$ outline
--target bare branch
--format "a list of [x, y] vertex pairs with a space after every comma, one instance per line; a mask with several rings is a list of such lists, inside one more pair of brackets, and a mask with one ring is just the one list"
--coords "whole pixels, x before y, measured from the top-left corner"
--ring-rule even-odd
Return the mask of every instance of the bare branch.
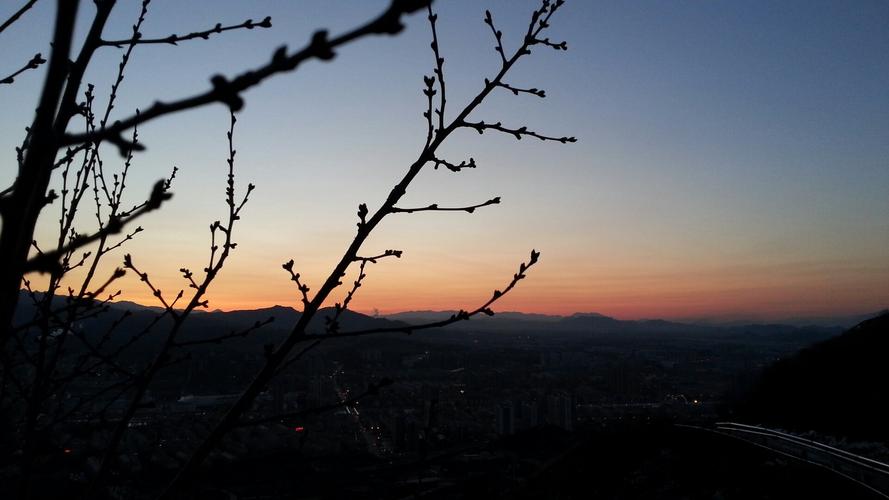
[[120, 233], [126, 225], [146, 214], [159, 208], [163, 203], [171, 198], [172, 194], [166, 192], [164, 185], [165, 181], [161, 180], [156, 183], [148, 200], [142, 207], [130, 212], [126, 216], [114, 217], [98, 231], [88, 236], [80, 236], [70, 239], [69, 243], [54, 251], [41, 254], [28, 260], [25, 265], [26, 272], [35, 271], [46, 272], [58, 268], [60, 259], [66, 254], [76, 249], [90, 244], [110, 234]]
[[532, 40], [532, 44], [541, 44], [552, 48], [556, 50], [560, 50], [567, 51], [568, 47], [566, 41], [558, 42], [551, 42], [549, 38], [539, 39], [536, 38]]
[[251, 333], [275, 321], [275, 317], [270, 317], [262, 321], [257, 321], [247, 328], [237, 331], [233, 331], [227, 334], [222, 335], [210, 338], [190, 341], [173, 342], [175, 347], [186, 347], [207, 344], [219, 344], [227, 340], [240, 337], [242, 338], [246, 337]]
[[426, 211], [463, 211], [469, 213], [473, 213], [475, 209], [485, 207], [490, 205], [499, 204], [501, 200], [500, 197], [496, 197], [479, 204], [462, 207], [440, 207], [436, 204], [432, 204], [425, 207], [409, 208], [404, 208], [394, 207], [391, 209], [391, 213], [410, 213]]
[[109, 279], [104, 283], [97, 289], [87, 294], [89, 298], [93, 299], [97, 297], [103, 293], [113, 282], [121, 278], [126, 274], [125, 270], [120, 268], [116, 268]]
[[366, 279], [365, 268], [368, 263], [375, 264], [381, 259], [389, 257], [401, 258], [403, 251], [388, 249], [381, 254], [370, 257], [364, 257], [356, 256], [352, 262], [360, 262], [359, 270], [357, 279], [353, 282], [353, 286], [347, 294], [342, 304], [338, 303], [335, 304], [335, 313], [333, 317], [326, 317], [325, 320], [327, 327], [327, 332], [333, 332], [338, 331], [339, 325], [338, 320], [342, 313], [347, 310], [350, 303], [358, 289], [362, 286], [365, 277]]
[[74, 158], [77, 154], [92, 147], [92, 145], [88, 143], [83, 143], [85, 144], [80, 144], [73, 148], [68, 148], [63, 156], [58, 160], [54, 163], [53, 169], [58, 168], [64, 164], [70, 163]]
[[37, 0], [28, 0], [19, 10], [14, 13], [5, 21], [0, 25], [0, 34], [11, 25], [13, 24], [25, 13], [35, 4]]
[[394, 257], [399, 258], [403, 255], [403, 251], [399, 250], [395, 250], [387, 249], [381, 254], [369, 257], [356, 256], [353, 260], [356, 261], [368, 261], [372, 263], [376, 263], [380, 259], [388, 257]]
[[[172, 186], [172, 183], [175, 179], [178, 172], [178, 167], [174, 166], [171, 171], [170, 176], [162, 180], [163, 184], [162, 189], [164, 193], [168, 193]], [[141, 203], [130, 208], [129, 210], [121, 211], [117, 214], [121, 217], [127, 217], [137, 211], [143, 209], [150, 200], [146, 200]]]
[[141, 113], [122, 120], [96, 131], [77, 134], [67, 134], [60, 138], [60, 146], [107, 140], [117, 145], [122, 152], [127, 151], [129, 146], [126, 140], [121, 137], [122, 132], [134, 126], [159, 117], [216, 102], [225, 104], [233, 111], [238, 111], [244, 106], [240, 93], [259, 84], [266, 79], [276, 74], [293, 71], [302, 63], [310, 59], [318, 59], [327, 62], [335, 57], [334, 49], [368, 35], [377, 34], [393, 35], [398, 33], [404, 28], [400, 20], [402, 15], [411, 13], [427, 5], [430, 0], [393, 0], [388, 9], [375, 19], [366, 24], [330, 40], [326, 31], [316, 31], [309, 44], [299, 51], [288, 55], [286, 45], [275, 51], [269, 63], [254, 70], [245, 72], [230, 80], [221, 75], [211, 77], [212, 89], [199, 94], [172, 102], [156, 102]]
[[226, 31], [242, 29], [267, 28], [272, 28], [271, 17], [266, 16], [261, 22], [254, 22], [251, 18], [240, 24], [225, 26], [219, 23], [212, 28], [202, 31], [198, 31], [182, 35], [172, 34], [167, 37], [161, 38], [142, 38], [141, 33], [136, 33], [131, 39], [117, 40], [102, 40], [99, 45], [102, 46], [113, 46], [119, 48], [126, 46], [149, 44], [167, 44], [176, 45], [180, 42], [195, 39], [199, 39], [208, 40], [211, 35], [218, 34]]
[[302, 301], [304, 306], [309, 304], [308, 293], [311, 289], [300, 280], [301, 276], [300, 273], [295, 273], [293, 270], [294, 261], [291, 258], [291, 260], [283, 264], [282, 267], [284, 269], [291, 275], [291, 280], [295, 282], [302, 296]]
[[[150, 282], [147, 273], [142, 273], [133, 266], [131, 257], [127, 255], [124, 262], [125, 267], [133, 269], [163, 305], [166, 312], [172, 316], [173, 323], [166, 335], [162, 346], [143, 373], [135, 387], [134, 394], [122, 417], [115, 427], [103, 453], [101, 463], [90, 488], [93, 490], [103, 483], [123, 437], [142, 400], [151, 382], [158, 372], [164, 368], [189, 358], [170, 361], [169, 356], [171, 350], [177, 347], [177, 339], [186, 320], [197, 307], [208, 307], [208, 301], [204, 297], [211, 284], [222, 269], [236, 244], [232, 241], [233, 229], [240, 218], [239, 213], [255, 186], [250, 183], [240, 204], [235, 200], [234, 166], [235, 152], [233, 141], [236, 119], [234, 113], [230, 111], [230, 128], [227, 134], [229, 146], [228, 171], [225, 196], [228, 207], [228, 217], [225, 225], [216, 220], [211, 226], [211, 241], [210, 264], [204, 270], [204, 276], [182, 310], [177, 312], [174, 308], [176, 304], [185, 294], [181, 289], [171, 304], [164, 299], [161, 291]], [[218, 258], [215, 254], [219, 248], [215, 240], [216, 230], [220, 231], [224, 236]], [[182, 271], [184, 275], [191, 274], [187, 269]]]
[[122, 239], [118, 242], [109, 246], [103, 250], [102, 254], [106, 254], [120, 247], [125, 243], [133, 239], [136, 235], [144, 230], [141, 226], [137, 226], [133, 231], [129, 233]]
[[137, 375], [119, 365], [115, 358], [102, 353], [98, 349], [98, 348], [88, 341], [82, 332], [75, 332], [75, 336], [88, 350], [92, 356], [100, 360], [102, 364], [109, 367], [117, 373], [129, 379], [133, 380], [137, 378]]
[[[539, 34], [544, 28], [538, 21], [547, 21], [562, 2], [558, 0], [553, 4], [548, 0], [542, 0], [541, 5], [532, 15], [525, 41], [519, 49], [505, 62], [496, 75], [457, 115], [445, 128], [437, 133], [390, 191], [385, 201], [373, 214], [369, 214], [365, 205], [360, 206], [358, 231], [339, 261], [310, 300], [304, 293], [304, 311], [285, 338], [278, 345], [269, 345], [266, 351], [266, 362], [252, 382], [195, 450], [160, 498], [171, 499], [195, 478], [200, 466], [222, 440], [228, 430], [237, 425], [245, 413], [249, 411], [258, 396], [274, 376], [279, 373], [282, 364], [286, 365], [294, 348], [305, 341], [311, 343], [303, 352], [323, 339], [377, 333], [384, 331], [411, 331], [417, 327], [406, 327], [395, 329], [379, 329], [347, 334], [343, 332], [325, 335], [312, 335], [307, 333], [307, 328], [321, 306], [341, 283], [342, 278], [370, 234], [392, 210], [405, 194], [409, 186], [427, 164], [435, 159], [437, 149], [453, 131], [465, 125], [466, 118], [481, 104], [518, 60], [529, 53], [530, 37]], [[512, 289], [518, 281], [525, 277], [524, 272], [537, 261], [539, 253], [532, 251], [530, 264], [521, 264], [518, 272], [504, 290], [494, 292], [494, 297], [472, 312], [462, 311], [452, 319], [428, 325], [422, 328], [440, 327], [458, 321], [467, 319], [476, 314], [494, 314], [489, 306], [501, 296]], [[296, 276], [292, 271], [292, 261], [282, 266]]]
[[424, 76], [425, 87], [423, 92], [427, 97], [427, 110], [423, 112], [423, 116], [427, 119], [427, 138], [425, 147], [428, 148], [433, 139], [435, 128], [432, 114], [434, 110], [433, 97], [437, 92], [434, 88], [435, 78], [434, 76]]
[[41, 53], [37, 53], [33, 58], [28, 61], [25, 65], [10, 75], [0, 80], [0, 84], [10, 84], [14, 83], [15, 77], [24, 72], [30, 70], [38, 68], [42, 64], [46, 63], [46, 60], [42, 57]]
[[449, 170], [454, 172], [458, 172], [464, 169], [469, 168], [477, 168], [474, 158], [470, 157], [469, 162], [463, 161], [459, 164], [455, 164], [439, 158], [433, 158], [432, 160], [434, 163], [433, 168], [437, 170], [439, 166], [443, 166]]
[[[171, 304], [164, 298], [161, 290], [155, 287], [153, 283], [150, 281], [148, 273], [140, 271], [133, 263], [131, 254], [126, 254], [124, 257], [124, 267], [133, 271], [146, 285], [163, 306], [166, 311], [174, 318], [174, 320], [178, 318], [178, 315]], [[175, 300], [182, 296], [182, 292], [180, 291], [179, 296]]]
[[436, 66], [434, 71], [437, 77], [440, 91], [439, 98], [439, 107], [434, 111], [438, 116], [438, 131], [444, 130], [444, 117], [446, 101], [446, 94], [445, 81], [443, 75], [443, 69], [444, 59], [440, 54], [439, 45], [436, 27], [437, 14], [433, 13], [430, 2], [427, 7], [432, 37], [431, 47], [435, 58]]
[[463, 122], [460, 126], [475, 129], [480, 135], [486, 130], [493, 130], [513, 135], [519, 140], [524, 136], [529, 136], [534, 137], [543, 141], [557, 141], [564, 144], [576, 142], [577, 139], [573, 136], [569, 137], [563, 136], [564, 137], [547, 136], [530, 130], [525, 126], [514, 129], [502, 126], [501, 122], [491, 123], [479, 122]]
[[323, 338], [318, 338], [320, 339], [315, 340], [303, 348], [288, 360], [282, 363], [275, 371], [275, 375], [282, 373], [289, 367], [295, 363], [299, 360], [307, 353], [318, 346], [322, 342]]
[[526, 277], [525, 272], [538, 262], [540, 253], [532, 249], [529, 262], [520, 264], [518, 273], [514, 274], [513, 278], [503, 290], [495, 290], [490, 299], [472, 311], [461, 310], [457, 313], [444, 320], [417, 325], [410, 325], [402, 327], [388, 327], [332, 333], [325, 335], [308, 335], [307, 339], [313, 339], [319, 337], [325, 338], [354, 337], [387, 333], [401, 333], [410, 334], [416, 331], [442, 327], [462, 321], [468, 320], [479, 314], [493, 316], [494, 312], [490, 306], [514, 288], [518, 282]]
[[501, 61], [503, 65], [507, 65], [507, 60], [503, 46], [502, 41], [502, 32], [496, 29], [494, 25], [492, 16], [490, 11], [486, 9], [484, 22], [490, 27], [494, 35], [497, 42], [495, 49], [501, 57]]
[[534, 88], [530, 88], [526, 89], [514, 87], [510, 85], [503, 82], [501, 82], [497, 85], [508, 90], [512, 92], [516, 96], [522, 93], [528, 93], [537, 96], [541, 98], [545, 98], [545, 91], [540, 89]]
[[362, 285], [364, 278], [366, 278], [365, 269], [368, 262], [375, 263], [377, 260], [367, 259], [361, 259], [357, 278], [353, 283], [352, 287], [347, 294], [342, 304], [336, 303], [334, 307], [334, 313], [333, 317], [325, 317], [326, 331], [329, 333], [338, 331], [339, 327], [339, 318], [344, 311], [348, 309], [348, 306], [357, 291]]

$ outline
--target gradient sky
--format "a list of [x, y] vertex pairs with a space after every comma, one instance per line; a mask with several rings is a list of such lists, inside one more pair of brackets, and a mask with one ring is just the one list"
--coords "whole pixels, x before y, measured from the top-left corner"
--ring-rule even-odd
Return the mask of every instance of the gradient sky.
[[[437, 213], [390, 216], [366, 245], [366, 254], [393, 247], [406, 251], [403, 259], [375, 264], [353, 305], [358, 311], [473, 308], [504, 284], [533, 247], [542, 251], [541, 264], [496, 309], [563, 314], [589, 310], [624, 318], [770, 319], [873, 311], [889, 306], [889, 2], [749, 1], [601, 2], [570, 0], [554, 21], [551, 36], [569, 41], [568, 53], [537, 49], [508, 79], [512, 84], [546, 89], [547, 99], [499, 93], [472, 116], [558, 135], [576, 135], [579, 143], [563, 145], [467, 131], [450, 138], [443, 151], [452, 161], [474, 156], [480, 168], [461, 173], [426, 170], [411, 188], [402, 206], [472, 204], [500, 195], [504, 204], [473, 213]], [[236, 134], [238, 183], [259, 186], [237, 230], [238, 248], [209, 295], [211, 308], [234, 309], [298, 303], [297, 292], [279, 265], [290, 258], [315, 289], [352, 239], [359, 202], [376, 208], [422, 147], [424, 137], [422, 75], [432, 73], [428, 26], [418, 14], [399, 37], [366, 39], [342, 49], [333, 63], [314, 62], [248, 92]], [[163, 36], [272, 15], [273, 29], [236, 32], [179, 46], [143, 46], [136, 49], [117, 106], [120, 117], [157, 99], [172, 99], [205, 89], [212, 73], [232, 74], [264, 63], [279, 44], [301, 47], [316, 27], [339, 33], [384, 9], [386, 1], [154, 1], [143, 31], [146, 36]], [[141, 221], [146, 230], [128, 249], [170, 296], [183, 286], [178, 268], [200, 269], [206, 260], [209, 222], [224, 216], [227, 109], [211, 106], [144, 125], [139, 134], [149, 149], [135, 159], [129, 195], [134, 202], [174, 165], [181, 167], [172, 203]], [[535, 1], [439, 1], [437, 5], [451, 111], [472, 96], [499, 65], [490, 32], [481, 20], [489, 7], [513, 48]], [[5, 185], [15, 175], [14, 148], [32, 114], [42, 75], [35, 71], [0, 89], [0, 147], [6, 153], [0, 176]], [[0, 66], [5, 74], [41, 50], [46, 55], [55, 2], [43, 0], [17, 25], [0, 35]], [[115, 73], [119, 50], [106, 48], [87, 75], [103, 95]], [[125, 38], [141, 2], [120, 0], [108, 38]], [[150, 303], [151, 297], [131, 275], [121, 282], [127, 299]], [[58, 207], [44, 218], [38, 236], [50, 240]], [[81, 35], [93, 3], [82, 1]], [[105, 156], [108, 168], [119, 168], [121, 161], [109, 151]], [[2, 2], [0, 17], [12, 11], [19, 2]]]

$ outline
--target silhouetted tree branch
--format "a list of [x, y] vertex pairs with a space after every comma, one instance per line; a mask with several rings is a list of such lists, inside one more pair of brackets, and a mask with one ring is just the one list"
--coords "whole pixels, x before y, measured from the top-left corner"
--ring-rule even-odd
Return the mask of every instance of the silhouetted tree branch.
[[[0, 250], [5, 264], [0, 270], [0, 409], [14, 409], [10, 417], [18, 434], [14, 462], [22, 471], [18, 497], [28, 498], [38, 467], [46, 462], [40, 439], [71, 418], [86, 418], [102, 432], [103, 446], [86, 497], [103, 496], [117, 467], [118, 457], [137, 412], [144, 407], [148, 389], [163, 369], [190, 360], [190, 348], [242, 338], [271, 323], [272, 318], [240, 329], [199, 338], [184, 337], [182, 328], [195, 309], [208, 307], [207, 291], [237, 246], [233, 232], [254, 186], [249, 183], [243, 196], [236, 196], [234, 132], [237, 111], [244, 105], [243, 93], [274, 75], [294, 71], [306, 60], [331, 60], [338, 48], [368, 35], [400, 33], [402, 16], [426, 7], [431, 34], [432, 76], [424, 76], [426, 144], [375, 211], [360, 202], [355, 236], [326, 278], [312, 291], [294, 269], [294, 261], [282, 264], [301, 294], [302, 313], [279, 343], [267, 346], [265, 362], [255, 378], [198, 446], [162, 495], [163, 499], [186, 493], [198, 469], [228, 431], [236, 427], [326, 411], [371, 396], [391, 381], [372, 383], [365, 392], [337, 403], [290, 414], [258, 415], [250, 408], [271, 380], [325, 340], [393, 332], [409, 333], [448, 325], [480, 314], [493, 315], [492, 305], [519, 282], [540, 256], [535, 250], [507, 285], [482, 305], [442, 321], [401, 328], [342, 331], [340, 321], [367, 277], [368, 264], [402, 256], [401, 249], [361, 256], [364, 242], [389, 214], [429, 211], [474, 211], [500, 202], [499, 196], [475, 205], [442, 208], [437, 204], [407, 208], [398, 206], [409, 186], [427, 165], [456, 172], [477, 166], [473, 157], [456, 164], [440, 158], [439, 147], [456, 131], [467, 127], [566, 143], [574, 137], [550, 137], [521, 127], [514, 129], [467, 119], [496, 88], [545, 97], [541, 89], [512, 87], [503, 78], [537, 44], [564, 51], [568, 45], [540, 37], [563, 2], [544, 0], [531, 16], [528, 29], [516, 51], [508, 55], [489, 11], [484, 18], [494, 33], [502, 64], [463, 108], [448, 106], [440, 35], [429, 0], [395, 0], [375, 19], [333, 38], [319, 30], [301, 50], [278, 49], [267, 63], [231, 78], [212, 76], [210, 89], [179, 100], [156, 103], [117, 121], [111, 116], [135, 46], [150, 44], [176, 44], [236, 30], [272, 27], [270, 18], [160, 38], [144, 38], [142, 28], [151, 0], [143, 0], [129, 38], [108, 40], [103, 33], [116, 3], [112, 0], [96, 0], [80, 47], [72, 51], [74, 21], [78, 16], [78, 0], [58, 0], [52, 46], [47, 62], [38, 56], [1, 83], [12, 83], [17, 75], [47, 63], [38, 110], [16, 154], [18, 175], [13, 184], [0, 192]], [[144, 228], [127, 226], [143, 215], [160, 208], [169, 197], [175, 173], [157, 182], [148, 198], [126, 210], [122, 205], [136, 151], [143, 149], [136, 126], [161, 117], [216, 102], [227, 105], [230, 116], [225, 202], [228, 216], [210, 224], [209, 260], [200, 272], [179, 268], [188, 288], [165, 294], [129, 253], [105, 281], [99, 267], [104, 258], [133, 239]], [[162, 308], [138, 333], [116, 341], [116, 332], [133, 316], [127, 312], [112, 320], [103, 331], [88, 332], [79, 323], [108, 313], [110, 303], [122, 293], [112, 287], [128, 272], [141, 280]], [[102, 46], [124, 49], [103, 110], [95, 109], [95, 86], [82, 82], [94, 56]], [[357, 275], [327, 321], [324, 333], [309, 333], [307, 329], [323, 305], [357, 266]], [[41, 212], [55, 202], [61, 205], [55, 244], [40, 244], [34, 238], [34, 229]], [[101, 387], [66, 406], [58, 402], [71, 383], [100, 371], [110, 374]], [[160, 345], [139, 363], [122, 361], [132, 347], [150, 336]], [[35, 309], [34, 317], [14, 325], [12, 320], [22, 285]], [[26, 275], [35, 271], [49, 273], [45, 293], [36, 293]], [[124, 157], [121, 165], [115, 165], [99, 152], [105, 142], [115, 145]], [[94, 202], [94, 229], [80, 231], [81, 216]], [[0, 27], [0, 33], [30, 9], [36, 0], [30, 0]], [[48, 189], [55, 175], [60, 192]], [[84, 277], [72, 284], [71, 270]], [[123, 401], [123, 410], [109, 411]]]
[[[494, 303], [515, 287], [519, 281], [525, 278], [525, 272], [538, 262], [540, 252], [532, 250], [529, 262], [520, 264], [519, 270], [505, 288], [494, 291], [491, 298], [481, 305], [470, 311], [461, 310], [444, 320], [415, 325], [377, 328], [372, 329], [337, 332], [325, 334], [323, 338], [344, 337], [353, 337], [391, 333], [397, 333], [412, 334], [412, 332], [444, 327], [462, 321], [466, 321], [479, 314], [490, 316], [495, 314], [491, 307]], [[310, 334], [310, 338], [315, 337]]]
[[[117, 79], [112, 88], [109, 105], [97, 128], [89, 124], [83, 132], [71, 133], [67, 130], [71, 117], [90, 112], [76, 102], [82, 78], [96, 50], [105, 44], [101, 34], [116, 3], [112, 0], [96, 0], [96, 11], [78, 55], [71, 61], [73, 27], [79, 8], [79, 1], [58, 1], [55, 28], [44, 87], [33, 123], [27, 129], [27, 137], [19, 151], [19, 175], [12, 186], [0, 192], [0, 215], [4, 221], [0, 235], [0, 249], [7, 263], [0, 271], [0, 346], [5, 345], [22, 278], [32, 266], [27, 263], [30, 244], [38, 216], [46, 204], [45, 194], [54, 168], [66, 164], [68, 160], [57, 161], [57, 151], [66, 146], [75, 146], [70, 152], [75, 152], [85, 144], [92, 143], [89, 166], [98, 161], [98, 145], [105, 140], [113, 144], [124, 154], [144, 146], [121, 136], [123, 131], [162, 116], [213, 102], [225, 103], [231, 110], [239, 110], [243, 103], [240, 93], [273, 75], [292, 71], [308, 59], [331, 60], [335, 49], [366, 36], [374, 34], [396, 34], [402, 30], [401, 16], [425, 7], [429, 0], [393, 0], [387, 9], [369, 22], [330, 40], [324, 30], [316, 32], [307, 46], [289, 55], [285, 46], [278, 49], [266, 65], [244, 73], [230, 81], [221, 75], [212, 78], [213, 87], [204, 93], [169, 103], [156, 103], [148, 109], [109, 125], [107, 121], [130, 53], [138, 43], [128, 43], [142, 38], [140, 29], [150, 0], [143, 0], [141, 12], [130, 39], [120, 41], [126, 48]], [[245, 22], [239, 28], [266, 27], [271, 20], [264, 20], [258, 23]], [[4, 29], [34, 4], [30, 2], [3, 25]], [[221, 27], [208, 30], [215, 33], [226, 30]], [[203, 38], [201, 31], [194, 36]]]
[[37, 0], [28, 0], [21, 8], [14, 13], [5, 21], [0, 25], [0, 33], [6, 30], [9, 26], [13, 24], [17, 21], [35, 4]]
[[0, 84], [10, 84], [14, 83], [14, 78], [28, 70], [36, 69], [43, 64], [47, 62], [40, 53], [38, 53], [28, 61], [25, 65], [8, 76], [4, 78], [0, 79]]
[[486, 130], [493, 130], [513, 135], [516, 139], [520, 140], [524, 136], [529, 136], [534, 137], [543, 141], [557, 141], [563, 143], [576, 142], [576, 138], [564, 136], [560, 137], [548, 136], [529, 130], [524, 126], [515, 129], [505, 127], [499, 122], [491, 124], [482, 122], [463, 122], [460, 126], [474, 129], [481, 134]]
[[[26, 272], [36, 271], [47, 272], [60, 267], [59, 261], [62, 256], [111, 235], [120, 233], [126, 225], [152, 211], [159, 209], [164, 201], [169, 200], [173, 195], [166, 190], [166, 184], [163, 180], [156, 183], [146, 203], [128, 212], [125, 217], [114, 217], [98, 231], [90, 235], [73, 237], [66, 245], [55, 251], [43, 253], [29, 260], [24, 267]], [[131, 239], [133, 233], [125, 239]]]
[[[194, 291], [182, 310], [175, 310], [176, 303], [185, 296], [181, 289], [172, 301], [164, 297], [162, 290], [153, 284], [147, 272], [139, 271], [129, 254], [124, 257], [124, 267], [133, 271], [148, 288], [161, 304], [173, 322], [165, 336], [163, 344], [152, 361], [138, 377], [129, 405], [116, 425], [108, 442], [98, 471], [89, 489], [94, 492], [104, 483], [121, 441], [132, 419], [138, 410], [151, 382], [160, 370], [171, 365], [171, 353], [174, 349], [202, 342], [179, 341], [179, 336], [186, 321], [197, 307], [208, 307], [208, 301], [204, 297], [210, 286], [224, 266], [228, 258], [237, 245], [233, 240], [234, 228], [246, 203], [255, 188], [254, 184], [249, 184], [242, 198], [237, 200], [235, 190], [235, 160], [236, 152], [233, 141], [236, 119], [234, 113], [230, 111], [230, 127], [226, 135], [228, 142], [227, 174], [225, 193], [225, 202], [228, 208], [228, 215], [225, 223], [216, 220], [210, 226], [211, 238], [209, 264], [203, 269], [204, 277], [199, 281], [194, 279], [192, 272], [185, 268], [181, 269]], [[242, 337], [270, 322], [266, 320], [244, 331], [212, 338], [211, 342], [216, 343], [238, 337]], [[217, 232], [222, 234], [221, 242], [216, 241]]]
[[323, 30], [316, 32], [309, 43], [303, 49], [291, 54], [287, 54], [287, 47], [283, 46], [276, 50], [267, 64], [242, 74], [230, 80], [221, 75], [216, 75], [211, 78], [212, 89], [200, 94], [167, 103], [158, 101], [146, 109], [141, 114], [137, 114], [96, 131], [77, 134], [68, 134], [61, 138], [61, 145], [71, 145], [83, 142], [107, 140], [118, 146], [123, 153], [129, 149], [128, 143], [119, 136], [122, 132], [132, 127], [159, 117], [216, 102], [225, 104], [233, 111], [239, 111], [245, 103], [239, 94], [276, 74], [293, 71], [302, 63], [309, 59], [330, 60], [336, 56], [334, 49], [363, 37], [376, 34], [393, 35], [399, 33], [403, 28], [400, 19], [402, 15], [411, 13], [427, 5], [430, 0], [394, 0], [386, 11], [368, 23], [332, 39], [328, 39], [328, 33]]
[[410, 213], [426, 211], [463, 211], [469, 213], [473, 213], [475, 209], [497, 204], [500, 204], [500, 197], [496, 197], [479, 204], [462, 207], [441, 207], [437, 204], [431, 204], [425, 207], [409, 208], [392, 207], [391, 213]]
[[[506, 61], [494, 77], [486, 80], [484, 88], [465, 106], [449, 124], [427, 135], [426, 145], [417, 159], [408, 168], [404, 176], [392, 189], [382, 206], [371, 214], [365, 204], [359, 204], [357, 232], [353, 240], [338, 263], [312, 298], [308, 297], [308, 289], [301, 285], [304, 307], [301, 316], [284, 341], [267, 353], [266, 362], [254, 380], [195, 451], [161, 498], [169, 499], [192, 481], [199, 467], [228, 431], [237, 425], [266, 385], [279, 371], [296, 345], [312, 337], [306, 332], [309, 323], [333, 290], [343, 283], [341, 279], [371, 232], [387, 215], [391, 214], [411, 183], [427, 164], [435, 161], [437, 149], [451, 133], [460, 128], [466, 127], [466, 119], [500, 83], [503, 78], [519, 59], [530, 53], [529, 47], [536, 42], [538, 35], [549, 26], [549, 20], [562, 4], [562, 0], [552, 3], [548, 0], [543, 0], [540, 7], [533, 12], [523, 44]], [[466, 319], [478, 313], [493, 314], [489, 307], [491, 303], [513, 288], [518, 281], [524, 278], [524, 271], [538, 260], [539, 252], [532, 251], [530, 264], [522, 264], [519, 271], [504, 292], [495, 291], [494, 297], [481, 307], [469, 313], [464, 311], [439, 326]], [[431, 107], [435, 79], [426, 76], [426, 93]], [[436, 69], [441, 64], [437, 50], [438, 40], [435, 36], [433, 50], [436, 60]], [[295, 282], [299, 276], [292, 272], [293, 262], [288, 262], [283, 267], [290, 272]], [[432, 114], [427, 112], [425, 116], [432, 132]], [[435, 23], [435, 16], [430, 12], [430, 22]], [[444, 110], [444, 102], [440, 101], [439, 109]], [[562, 142], [574, 142], [566, 137]], [[334, 337], [333, 332], [323, 338]], [[524, 129], [519, 137], [525, 133], [532, 135]]]
[[443, 166], [447, 169], [454, 172], [458, 172], [464, 169], [469, 168], [477, 168], [474, 158], [470, 158], [468, 162], [462, 160], [460, 164], [454, 164], [442, 159], [436, 158], [431, 159], [434, 163], [433, 168], [437, 170], [439, 166]]
[[526, 93], [531, 94], [537, 96], [541, 98], [545, 98], [545, 91], [540, 89], [534, 88], [529, 88], [527, 89], [515, 87], [500, 81], [499, 86], [506, 89], [510, 91], [515, 95], [519, 95], [521, 93]]
[[258, 22], [249, 19], [240, 24], [225, 26], [219, 23], [212, 28], [202, 31], [198, 31], [182, 35], [172, 34], [163, 38], [144, 38], [138, 33], [129, 39], [121, 40], [102, 40], [99, 45], [106, 46], [113, 46], [119, 48], [130, 45], [149, 44], [167, 44], [176, 45], [180, 42], [196, 39], [208, 40], [212, 34], [219, 34], [226, 31], [242, 29], [267, 28], [272, 28], [271, 17], [265, 17], [262, 21]]
[[219, 344], [227, 340], [238, 338], [243, 338], [255, 331], [274, 322], [275, 318], [274, 317], [270, 317], [262, 321], [257, 321], [248, 327], [243, 329], [226, 334], [205, 339], [186, 341], [178, 341], [174, 343], [174, 347], [187, 347], [206, 344]]

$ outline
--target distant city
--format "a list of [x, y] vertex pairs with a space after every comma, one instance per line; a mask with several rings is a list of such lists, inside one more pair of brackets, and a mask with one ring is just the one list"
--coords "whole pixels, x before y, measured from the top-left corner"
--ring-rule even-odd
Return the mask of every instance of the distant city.
[[[567, 449], [557, 442], [600, 429], [638, 425], [647, 428], [661, 421], [704, 425], [730, 413], [767, 367], [815, 343], [837, 337], [844, 326], [740, 325], [698, 325], [656, 321], [622, 321], [593, 313], [556, 318], [510, 313], [425, 332], [339, 339], [321, 342], [282, 372], [249, 412], [247, 425], [232, 432], [212, 458], [219, 470], [273, 456], [290, 457], [269, 467], [273, 470], [310, 457], [318, 478], [334, 473], [344, 460], [361, 470], [385, 469], [404, 480], [449, 483], [464, 481], [464, 470], [454, 463], [470, 463], [479, 471], [500, 473], [509, 453], [496, 448], [505, 439], [555, 432], [552, 454]], [[277, 307], [253, 311], [215, 312], [196, 315], [184, 335], [185, 342], [208, 338], [274, 317], [272, 324], [221, 346], [196, 344], [189, 352], [189, 363], [173, 364], [158, 376], [131, 425], [132, 434], [121, 451], [121, 462], [133, 472], [175, 470], [187, 451], [234, 401], [261, 366], [269, 344], [281, 337], [300, 314], [291, 308]], [[127, 399], [116, 399], [112, 391], [96, 398], [99, 389], [113, 385], [119, 374], [107, 369], [71, 385], [62, 408], [113, 421], [126, 407]], [[113, 304], [109, 313], [77, 325], [84, 332], [99, 331], [116, 313], [126, 312], [129, 319], [114, 341], [124, 343], [157, 316], [156, 310], [130, 303]], [[450, 312], [415, 312], [377, 318], [347, 311], [340, 319], [343, 330], [415, 325], [449, 316]], [[147, 335], [139, 341], [143, 347], [119, 362], [124, 369], [145, 364], [158, 340]], [[65, 450], [72, 457], [95, 453], [89, 434], [72, 434]], [[248, 475], [234, 474], [225, 476], [234, 490], [259, 491], [263, 486]], [[420, 463], [434, 456], [451, 465], [393, 472], [390, 464]], [[319, 340], [325, 340], [321, 326], [323, 310], [314, 329]], [[314, 480], [301, 476], [304, 485]]]

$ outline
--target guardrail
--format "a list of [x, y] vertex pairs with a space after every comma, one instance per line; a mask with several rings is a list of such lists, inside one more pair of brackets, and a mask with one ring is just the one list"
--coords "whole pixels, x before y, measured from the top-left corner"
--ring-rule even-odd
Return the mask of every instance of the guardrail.
[[858, 484], [880, 497], [889, 499], [889, 464], [885, 463], [806, 438], [764, 427], [733, 422], [717, 422], [713, 428], [690, 425], [679, 425], [683, 427], [704, 430], [732, 437], [769, 450], [778, 454], [799, 460], [828, 470]]

